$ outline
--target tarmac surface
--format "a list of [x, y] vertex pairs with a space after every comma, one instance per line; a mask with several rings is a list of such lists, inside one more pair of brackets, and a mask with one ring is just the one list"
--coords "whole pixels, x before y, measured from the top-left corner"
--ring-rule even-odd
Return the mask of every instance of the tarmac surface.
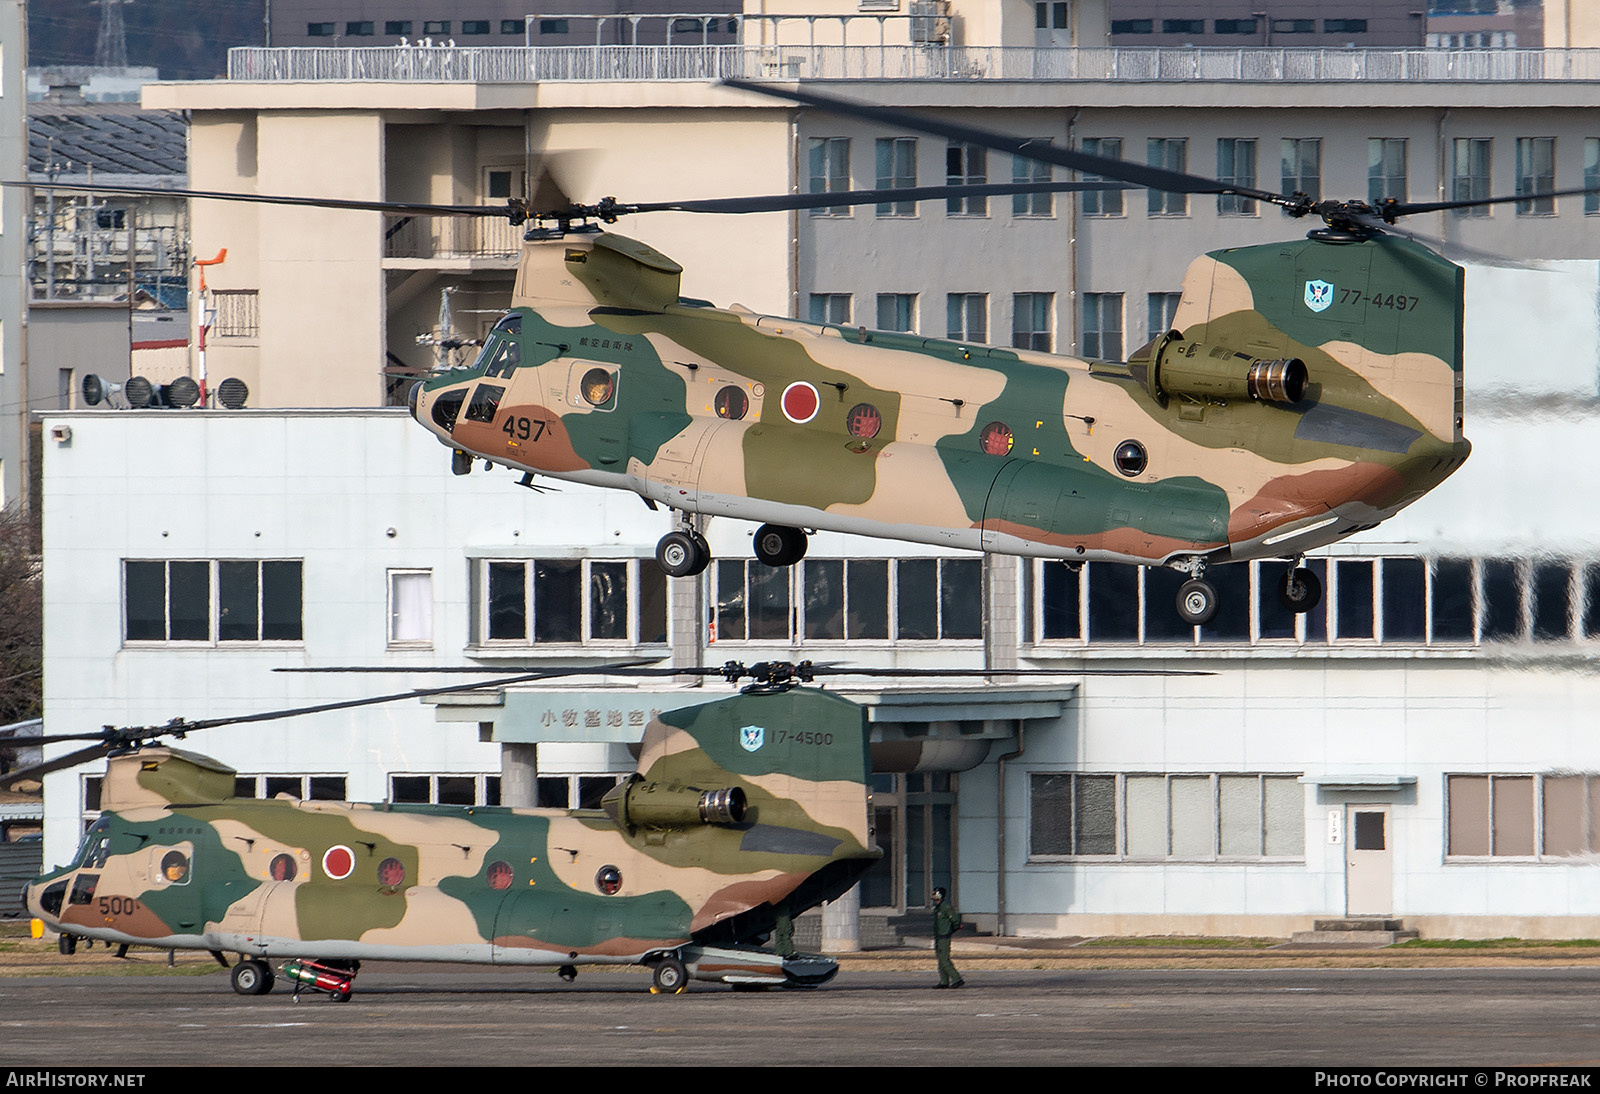
[[1590, 1067], [1600, 1063], [1600, 949], [1505, 945], [1478, 950], [1308, 948], [1206, 941], [1123, 940], [1122, 944], [994, 943], [979, 940], [956, 946], [966, 987], [938, 992], [931, 951], [893, 950], [846, 957], [835, 981], [814, 991], [735, 992], [725, 986], [697, 983], [680, 996], [650, 995], [644, 969], [584, 969], [570, 986], [543, 970], [367, 963], [347, 1004], [310, 992], [296, 1002], [282, 979], [267, 997], [239, 997], [209, 956], [184, 954], [170, 970], [164, 953], [137, 951], [121, 962], [100, 946], [67, 959], [38, 943], [10, 944], [0, 955], [0, 1067], [166, 1067], [188, 1065], [738, 1065], [1176, 1065], [1425, 1066], [1477, 1069], [1517, 1066]]

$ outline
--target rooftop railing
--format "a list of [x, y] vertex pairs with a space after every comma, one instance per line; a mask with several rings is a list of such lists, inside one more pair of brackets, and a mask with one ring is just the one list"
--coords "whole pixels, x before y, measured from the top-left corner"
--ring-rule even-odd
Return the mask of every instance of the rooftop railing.
[[727, 78], [847, 80], [856, 79], [1179, 82], [1200, 81], [1279, 82], [1477, 82], [1600, 81], [1600, 49], [1489, 50], [1285, 49], [1263, 48], [1220, 49], [963, 47], [918, 45], [772, 46], [730, 45], [312, 48], [236, 48], [229, 51], [228, 78], [243, 81], [276, 81], [532, 83], [550, 81], [703, 81]]

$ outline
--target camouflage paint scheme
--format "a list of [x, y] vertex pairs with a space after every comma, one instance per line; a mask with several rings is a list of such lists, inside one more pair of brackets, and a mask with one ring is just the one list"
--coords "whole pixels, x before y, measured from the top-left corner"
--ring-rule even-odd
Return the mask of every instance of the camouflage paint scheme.
[[[236, 799], [233, 771], [209, 758], [166, 747], [148, 747], [110, 759], [102, 794], [103, 811], [71, 865], [37, 878], [25, 893], [29, 910], [59, 932], [109, 941], [240, 953], [250, 957], [391, 958], [539, 965], [634, 963], [673, 953], [701, 978], [784, 982], [784, 962], [751, 943], [772, 928], [778, 903], [798, 912], [842, 894], [880, 855], [868, 832], [866, 722], [862, 707], [818, 690], [753, 693], [661, 714], [646, 730], [637, 772], [608, 797], [605, 810], [552, 810]], [[703, 790], [740, 789], [747, 805], [738, 823], [702, 821], [698, 803]], [[608, 869], [621, 875], [614, 892], [601, 883]]]
[[[1213, 252], [1190, 265], [1174, 324], [1182, 337], [1154, 342], [1122, 364], [726, 311], [678, 297], [681, 266], [645, 245], [615, 234], [571, 233], [526, 243], [512, 309], [472, 366], [434, 376], [412, 393], [412, 413], [446, 444], [506, 466], [629, 491], [682, 511], [1014, 554], [1149, 564], [1293, 556], [1375, 524], [1439, 485], [1471, 452], [1462, 432], [1462, 270], [1417, 244], [1385, 235], [1346, 243], [1313, 239]], [[1295, 399], [1258, 397], [1242, 385], [1251, 362], [1303, 361], [1304, 394]], [[1114, 455], [1129, 440], [1142, 445], [1148, 460], [1137, 472], [1119, 471]], [[814, 417], [805, 396], [786, 414], [783, 395], [798, 382], [816, 392]], [[863, 403], [875, 410], [876, 433], [849, 425]], [[994, 422], [1009, 431], [985, 445]]]

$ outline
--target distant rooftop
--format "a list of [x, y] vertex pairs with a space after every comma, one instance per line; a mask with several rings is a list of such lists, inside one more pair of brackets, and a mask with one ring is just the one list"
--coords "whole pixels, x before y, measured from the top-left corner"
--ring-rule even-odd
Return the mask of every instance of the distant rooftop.
[[137, 103], [40, 100], [28, 103], [29, 150], [29, 176], [43, 179], [55, 163], [59, 176], [106, 175], [146, 175], [184, 177], [187, 172], [186, 118], [178, 111], [142, 110]]

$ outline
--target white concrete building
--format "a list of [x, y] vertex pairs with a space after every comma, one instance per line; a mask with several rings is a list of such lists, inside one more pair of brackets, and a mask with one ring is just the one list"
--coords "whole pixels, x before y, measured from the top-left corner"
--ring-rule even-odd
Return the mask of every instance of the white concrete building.
[[[28, 393], [24, 357], [27, 291], [25, 256], [28, 191], [7, 186], [0, 189], [0, 507], [25, 500], [27, 456]], [[26, 178], [28, 150], [26, 107], [26, 15], [23, 0], [0, 0], [0, 178], [19, 181]]]

